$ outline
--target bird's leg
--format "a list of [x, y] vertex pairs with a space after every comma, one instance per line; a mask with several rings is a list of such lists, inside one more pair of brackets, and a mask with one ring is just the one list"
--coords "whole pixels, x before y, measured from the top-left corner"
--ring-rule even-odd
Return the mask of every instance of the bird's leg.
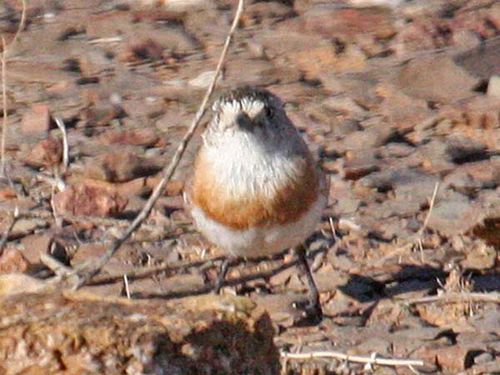
[[223, 287], [225, 280], [227, 274], [230, 267], [234, 264], [236, 260], [232, 257], [228, 257], [223, 260], [223, 261], [221, 265], [217, 279], [214, 288], [214, 293], [219, 294], [222, 287]]
[[308, 286], [309, 292], [309, 303], [305, 309], [307, 316], [316, 320], [322, 320], [322, 310], [319, 298], [319, 293], [316, 284], [312, 275], [311, 270], [306, 257], [306, 249], [304, 245], [298, 245], [294, 250], [299, 262], [299, 266], [305, 274], [307, 279]]

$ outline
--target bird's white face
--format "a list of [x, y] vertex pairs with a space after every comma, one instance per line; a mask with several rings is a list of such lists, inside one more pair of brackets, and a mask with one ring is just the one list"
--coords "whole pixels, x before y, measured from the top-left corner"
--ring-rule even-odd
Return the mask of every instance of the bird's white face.
[[291, 178], [299, 174], [304, 165], [309, 154], [307, 147], [295, 128], [285, 114], [281, 101], [276, 97], [267, 91], [263, 90], [242, 88], [235, 90], [220, 98], [213, 106], [214, 116], [204, 135], [204, 147], [202, 151], [203, 158], [208, 161], [216, 176], [231, 194], [256, 194], [263, 191], [270, 196]]
[[252, 131], [251, 125], [259, 125], [264, 120], [266, 107], [264, 102], [258, 99], [244, 98], [241, 100], [235, 100], [215, 103], [213, 108], [218, 118], [216, 122], [221, 130], [234, 127], [240, 127], [244, 130]]
[[232, 138], [234, 143], [243, 142], [254, 143], [257, 150], [262, 148], [271, 151], [288, 147], [290, 132], [297, 133], [288, 119], [284, 111], [282, 102], [275, 96], [264, 90], [243, 88], [235, 90], [224, 96], [214, 103], [213, 108], [214, 115], [206, 134], [205, 139], [209, 142], [217, 143], [222, 140]]

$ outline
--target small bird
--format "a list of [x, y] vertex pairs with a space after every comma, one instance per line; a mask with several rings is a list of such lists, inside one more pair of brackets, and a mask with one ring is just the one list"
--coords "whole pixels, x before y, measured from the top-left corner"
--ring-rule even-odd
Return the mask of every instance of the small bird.
[[228, 256], [222, 266], [215, 288], [219, 292], [229, 267], [236, 258], [259, 258], [272, 256], [293, 247], [308, 280], [310, 299], [305, 312], [321, 318], [319, 294], [306, 259], [303, 242], [313, 233], [327, 203], [328, 185], [324, 175], [317, 166], [306, 144], [286, 114], [280, 99], [267, 90], [245, 86], [230, 91], [222, 95], [212, 106], [213, 116], [203, 135], [203, 142], [195, 159], [191, 190], [189, 196], [192, 217], [199, 231], [211, 242], [226, 252]]

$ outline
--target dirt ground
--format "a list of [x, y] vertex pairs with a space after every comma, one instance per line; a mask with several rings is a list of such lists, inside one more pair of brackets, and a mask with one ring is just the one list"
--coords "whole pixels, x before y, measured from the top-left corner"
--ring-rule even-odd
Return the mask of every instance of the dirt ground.
[[[232, 269], [224, 293], [246, 295], [269, 312], [276, 332], [275, 345], [288, 352], [337, 351], [353, 355], [424, 359], [423, 373], [500, 374], [500, 65], [500, 3], [493, 0], [362, 1], [294, 0], [268, 1], [248, 0], [217, 90], [245, 84], [265, 87], [285, 100], [287, 113], [309, 143], [331, 181], [329, 204], [317, 232], [308, 242], [310, 259], [320, 291], [325, 316], [321, 324], [304, 324], [294, 303], [305, 298], [306, 284], [290, 254], [256, 263], [242, 263]], [[160, 177], [158, 172], [169, 160], [193, 118], [213, 74], [235, 10], [236, 0], [135, 1], [119, 0], [29, 0], [27, 5], [26, 25], [8, 51], [6, 62], [6, 89], [5, 176], [0, 181], [0, 233], [8, 233], [7, 243], [0, 253], [0, 273], [21, 272], [45, 279], [53, 274], [39, 258], [48, 253], [69, 267], [100, 255], [138, 213]], [[104, 296], [129, 295], [137, 299], [165, 299], [207, 293], [216, 277], [221, 254], [197, 233], [183, 207], [182, 193], [200, 138], [198, 133], [150, 217], [105, 267], [102, 275], [120, 275], [88, 285], [83, 289]], [[287, 361], [288, 373], [327, 371], [338, 373], [412, 374], [408, 366], [367, 368], [362, 364], [335, 360]], [[0, 1], [0, 30], [8, 46], [20, 23], [20, 1]], [[121, 275], [164, 265], [164, 271], [130, 277], [126, 289]], [[63, 167], [64, 139], [55, 119], [64, 122], [69, 148], [68, 167]], [[12, 229], [8, 231], [15, 207], [21, 212]]]

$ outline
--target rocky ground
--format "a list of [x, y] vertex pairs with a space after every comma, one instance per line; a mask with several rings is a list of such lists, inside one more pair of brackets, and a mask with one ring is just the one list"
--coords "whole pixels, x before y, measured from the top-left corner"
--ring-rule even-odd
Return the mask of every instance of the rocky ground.
[[[500, 371], [499, 253], [500, 243], [500, 3], [493, 0], [363, 1], [304, 0], [248, 1], [220, 80], [219, 89], [245, 84], [264, 86], [285, 100], [288, 114], [310, 144], [331, 180], [330, 203], [320, 227], [308, 244], [326, 318], [319, 324], [306, 324], [292, 304], [305, 296], [306, 284], [291, 255], [253, 264], [241, 264], [231, 270], [225, 293], [245, 295], [269, 312], [276, 335], [273, 341], [278, 349], [291, 352], [336, 351], [354, 355], [424, 359], [422, 372], [488, 374]], [[6, 61], [6, 119], [5, 177], [0, 181], [0, 232], [8, 235], [0, 253], [0, 274], [23, 272], [43, 279], [51, 276], [46, 253], [70, 267], [97, 256], [129, 225], [159, 180], [159, 170], [168, 162], [191, 120], [210, 81], [237, 4], [231, 0], [136, 1], [116, 0], [29, 0], [25, 25], [16, 43], [10, 45]], [[104, 297], [129, 296], [134, 299], [165, 300], [206, 293], [216, 276], [220, 254], [195, 231], [183, 207], [182, 193], [200, 137], [196, 135], [174, 178], [143, 227], [136, 232], [85, 291]], [[293, 361], [281, 362], [284, 373], [346, 373], [411, 374], [409, 367], [380, 367], [335, 360]], [[16, 0], [0, 2], [0, 30], [8, 46], [20, 22], [21, 3]], [[65, 124], [69, 149], [68, 167], [63, 166], [63, 136], [56, 119]], [[122, 275], [129, 274], [126, 288]], [[13, 219], [16, 206], [21, 214]]]

